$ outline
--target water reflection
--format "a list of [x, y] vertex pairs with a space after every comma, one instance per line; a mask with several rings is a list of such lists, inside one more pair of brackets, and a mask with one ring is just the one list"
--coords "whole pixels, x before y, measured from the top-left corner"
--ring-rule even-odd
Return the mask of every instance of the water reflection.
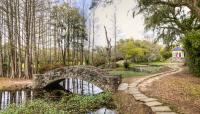
[[93, 84], [86, 81], [85, 81], [78, 79], [68, 78], [63, 81], [59, 83], [59, 84], [67, 90], [71, 92], [76, 94], [87, 95], [92, 95], [97, 94], [103, 92], [103, 90]]
[[116, 114], [116, 112], [108, 109], [106, 108], [102, 108], [98, 110], [95, 112], [91, 112], [87, 114]]
[[[97, 94], [103, 92], [103, 90], [93, 84], [86, 81], [85, 81], [78, 79], [69, 78], [64, 80], [58, 84], [54, 85], [56, 86], [60, 86], [58, 88], [62, 87], [63, 88], [68, 91], [72, 92], [73, 93], [84, 95], [92, 95]], [[0, 91], [0, 110], [3, 109], [5, 109], [8, 105], [13, 104], [19, 105], [24, 103], [29, 100], [31, 100], [37, 97], [38, 92], [43, 92], [41, 91], [34, 91], [34, 92], [31, 90], [22, 90], [18, 91]], [[91, 112], [87, 114], [115, 114], [115, 112], [111, 110], [104, 108], [100, 109], [95, 112]], [[55, 89], [57, 89], [56, 87]]]
[[28, 91], [26, 91], [23, 90], [19, 91], [0, 91], [0, 109], [4, 109], [5, 108], [10, 104], [14, 104], [19, 105], [27, 101], [28, 100], [33, 99], [33, 92], [31, 91], [26, 90]]

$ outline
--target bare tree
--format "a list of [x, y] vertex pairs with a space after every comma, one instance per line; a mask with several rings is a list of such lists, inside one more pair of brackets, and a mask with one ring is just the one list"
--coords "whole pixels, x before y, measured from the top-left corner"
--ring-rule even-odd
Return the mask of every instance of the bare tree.
[[111, 48], [112, 50], [111, 42], [111, 38], [108, 38], [108, 35], [107, 30], [105, 25], [104, 27], [105, 33], [107, 44], [107, 49], [106, 47], [107, 55], [108, 67], [110, 67], [111, 63]]

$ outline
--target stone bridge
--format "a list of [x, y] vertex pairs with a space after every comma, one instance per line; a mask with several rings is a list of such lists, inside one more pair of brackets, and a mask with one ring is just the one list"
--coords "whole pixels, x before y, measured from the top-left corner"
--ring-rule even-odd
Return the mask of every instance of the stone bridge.
[[55, 69], [44, 74], [34, 74], [33, 77], [34, 85], [33, 83], [33, 88], [36, 89], [42, 89], [49, 85], [54, 83], [58, 83], [66, 78], [77, 78], [82, 80], [87, 81], [93, 84], [94, 84], [103, 90], [108, 91], [116, 91], [118, 87], [121, 82], [121, 76], [113, 76], [109, 75], [107, 71], [102, 69], [97, 68], [92, 66], [72, 66], [68, 67], [64, 67]]

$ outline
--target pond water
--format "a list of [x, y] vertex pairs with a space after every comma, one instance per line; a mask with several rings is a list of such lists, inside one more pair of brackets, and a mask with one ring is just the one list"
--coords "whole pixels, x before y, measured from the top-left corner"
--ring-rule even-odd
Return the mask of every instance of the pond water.
[[134, 71], [139, 72], [148, 72], [149, 73], [154, 72], [160, 69], [162, 67], [159, 65], [143, 65], [141, 66], [135, 66], [131, 69]]
[[93, 84], [83, 80], [77, 79], [70, 78], [66, 79], [59, 83], [59, 85], [63, 87], [64, 89], [76, 94], [87, 95], [91, 95], [98, 94], [102, 92], [103, 92], [103, 90]]
[[106, 108], [102, 108], [98, 110], [95, 112], [91, 112], [87, 114], [116, 114], [116, 112], [112, 110]]
[[[102, 92], [103, 92], [103, 90], [93, 84], [89, 83], [89, 82], [78, 79], [74, 79], [70, 78], [62, 81], [58, 84], [61, 88], [73, 93], [77, 94], [86, 95], [91, 95], [98, 94]], [[24, 103], [29, 100], [33, 100], [35, 97], [37, 92], [36, 91], [28, 90], [20, 90], [16, 91], [0, 91], [0, 108], [1, 110], [6, 108], [8, 105], [13, 104], [19, 105], [23, 103]], [[102, 108], [94, 112], [90, 112], [87, 114], [115, 114], [115, 111], [110, 110], [106, 108]]]
[[32, 100], [33, 98], [33, 91], [29, 90], [21, 90], [19, 91], [0, 91], [0, 109], [4, 109], [5, 108], [9, 105], [14, 103], [15, 104], [19, 105], [26, 102], [28, 100]]

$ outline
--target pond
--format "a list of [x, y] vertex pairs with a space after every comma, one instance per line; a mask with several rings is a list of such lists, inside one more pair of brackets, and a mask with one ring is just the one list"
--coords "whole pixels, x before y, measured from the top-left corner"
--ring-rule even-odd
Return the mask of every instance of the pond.
[[116, 114], [116, 112], [112, 110], [106, 108], [102, 108], [98, 110], [95, 112], [91, 112], [87, 114]]
[[162, 67], [161, 65], [141, 65], [139, 66], [135, 66], [132, 68], [130, 68], [134, 71], [139, 72], [144, 72], [151, 73], [159, 71]]
[[14, 104], [12, 103], [19, 105], [26, 102], [28, 100], [32, 100], [33, 98], [33, 91], [29, 90], [21, 90], [19, 91], [0, 91], [0, 109], [2, 109], [6, 108], [9, 104]]
[[76, 94], [87, 95], [93, 95], [98, 94], [102, 92], [103, 92], [103, 90], [93, 84], [83, 80], [77, 79], [69, 78], [67, 79], [66, 79], [60, 82], [59, 85], [63, 87], [63, 89], [64, 89]]
[[[74, 79], [70, 78], [64, 80], [59, 83], [58, 84], [59, 87], [53, 88], [55, 89], [59, 88], [59, 89], [68, 91], [69, 92], [74, 94], [87, 95], [95, 95], [100, 93], [104, 91], [103, 90], [93, 84], [89, 83], [89, 82], [78, 79]], [[1, 110], [6, 108], [8, 105], [13, 104], [19, 105], [26, 102], [26, 101], [35, 99], [36, 98], [37, 98], [38, 91], [30, 90], [18, 90], [16, 91], [0, 91], [0, 108]], [[88, 114], [115, 114], [116, 112], [112, 110], [108, 109], [104, 107], [102, 107], [102, 108], [94, 112], [88, 112]], [[41, 93], [40, 91], [39, 93]]]

